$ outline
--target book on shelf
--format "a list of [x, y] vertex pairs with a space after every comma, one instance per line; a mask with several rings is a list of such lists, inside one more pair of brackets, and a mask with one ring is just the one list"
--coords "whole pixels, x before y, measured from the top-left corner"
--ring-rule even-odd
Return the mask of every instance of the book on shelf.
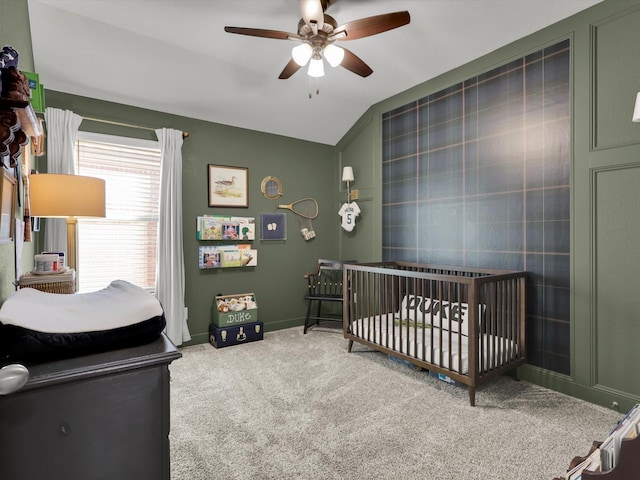
[[251, 248], [251, 244], [236, 244], [232, 245], [225, 245], [203, 246], [199, 246], [199, 268], [203, 269], [241, 267], [246, 267], [257, 266], [257, 250]]
[[583, 471], [596, 472], [601, 472], [601, 453], [599, 449], [596, 449], [583, 461], [568, 472], [567, 471], [566, 480], [581, 480]]
[[237, 240], [255, 240], [255, 217], [231, 217], [231, 222], [238, 225], [238, 236]]
[[612, 430], [611, 433], [612, 434], [621, 429], [629, 422], [640, 423], [640, 403], [633, 406], [616, 425]]
[[241, 249], [241, 265], [249, 267], [250, 266], [257, 266], [257, 250], [253, 249]]
[[236, 267], [240, 267], [241, 265], [242, 256], [240, 250], [236, 248], [221, 248], [222, 260], [222, 267], [225, 268]]
[[620, 457], [620, 453], [622, 441], [626, 439], [630, 440], [636, 438], [640, 433], [640, 404], [636, 404], [617, 424], [613, 429], [608, 438], [604, 441], [600, 447], [601, 457], [601, 471], [606, 472], [611, 471], [618, 464]]
[[197, 221], [196, 240], [255, 240], [255, 217], [244, 217], [217, 215], [206, 215], [197, 217]]
[[226, 217], [212, 216], [202, 216], [197, 218], [197, 240], [214, 240], [223, 238], [223, 222]]

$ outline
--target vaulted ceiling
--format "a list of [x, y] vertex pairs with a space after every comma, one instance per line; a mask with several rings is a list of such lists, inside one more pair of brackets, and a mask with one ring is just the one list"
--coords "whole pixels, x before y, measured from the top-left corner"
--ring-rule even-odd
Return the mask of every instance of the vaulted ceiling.
[[35, 67], [45, 88], [274, 134], [334, 145], [370, 106], [600, 2], [595, 0], [334, 0], [327, 11], [340, 25], [360, 18], [408, 9], [412, 18], [409, 25], [369, 37], [341, 43], [370, 66], [374, 73], [364, 79], [343, 68], [325, 67], [325, 76], [315, 81], [302, 69], [285, 81], [277, 78], [291, 57], [291, 49], [296, 42], [225, 33], [224, 26], [250, 27], [296, 32], [301, 13], [297, 0], [28, 0]]

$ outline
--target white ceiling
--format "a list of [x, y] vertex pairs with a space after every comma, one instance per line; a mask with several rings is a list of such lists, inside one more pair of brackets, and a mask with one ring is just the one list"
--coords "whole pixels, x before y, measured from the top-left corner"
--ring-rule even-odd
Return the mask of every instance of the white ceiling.
[[362, 78], [340, 67], [326, 67], [326, 75], [319, 80], [320, 94], [309, 99], [310, 79], [303, 68], [286, 81], [276, 78], [289, 60], [295, 42], [224, 33], [224, 26], [251, 27], [296, 32], [300, 13], [297, 0], [28, 0], [35, 67], [45, 88], [229, 125], [332, 145], [336, 144], [365, 111], [374, 104], [600, 2], [600, 0], [338, 0], [326, 10], [340, 25], [364, 17], [408, 9], [412, 18], [409, 25], [373, 36], [342, 43], [375, 70], [371, 76]]

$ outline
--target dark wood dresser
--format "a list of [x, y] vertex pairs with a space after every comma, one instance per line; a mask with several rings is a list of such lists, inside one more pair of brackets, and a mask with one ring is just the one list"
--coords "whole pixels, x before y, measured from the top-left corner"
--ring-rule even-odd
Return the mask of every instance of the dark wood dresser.
[[57, 361], [39, 365], [29, 366], [30, 380], [19, 392], [0, 397], [0, 478], [4, 480], [159, 480], [170, 479], [170, 458], [169, 437], [170, 425], [169, 364], [182, 356], [169, 339], [163, 334], [157, 341], [146, 345]]

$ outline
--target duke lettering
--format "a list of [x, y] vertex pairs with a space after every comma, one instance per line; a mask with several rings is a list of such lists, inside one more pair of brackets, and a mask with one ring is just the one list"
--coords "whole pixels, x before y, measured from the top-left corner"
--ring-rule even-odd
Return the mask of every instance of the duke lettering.
[[422, 297], [416, 297], [414, 296], [409, 298], [408, 305], [408, 309], [423, 312], [427, 315], [433, 313], [434, 317], [440, 315], [442, 319], [447, 319], [448, 314], [451, 313], [451, 320], [461, 323], [463, 323], [465, 314], [469, 306], [465, 304], [459, 304], [455, 302], [441, 301], [429, 299], [425, 299]]
[[252, 317], [252, 313], [248, 312], [240, 311], [241, 312], [230, 313], [228, 314], [227, 321], [228, 324], [237, 323], [246, 321], [251, 320]]

